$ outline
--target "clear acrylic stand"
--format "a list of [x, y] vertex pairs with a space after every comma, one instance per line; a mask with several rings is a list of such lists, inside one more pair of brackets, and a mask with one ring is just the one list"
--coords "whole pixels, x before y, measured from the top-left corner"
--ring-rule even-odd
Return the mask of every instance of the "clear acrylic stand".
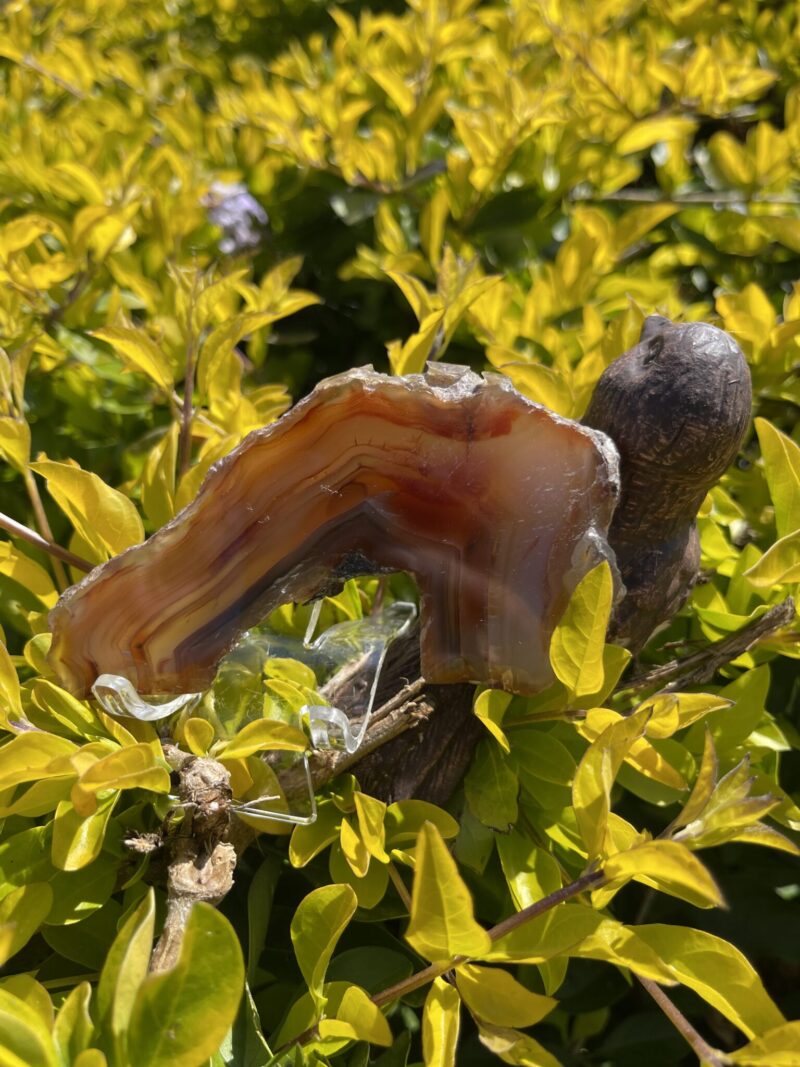
[[[391, 642], [408, 631], [418, 613], [414, 604], [402, 600], [389, 604], [378, 614], [333, 625], [314, 638], [323, 601], [315, 604], [303, 640], [279, 633], [265, 625], [247, 632], [221, 663], [209, 694], [193, 693], [170, 698], [142, 697], [125, 677], [102, 674], [91, 689], [102, 708], [112, 716], [155, 722], [179, 713], [188, 714], [204, 701], [204, 712], [208, 712], [220, 737], [232, 736], [245, 725], [264, 717], [264, 670], [271, 659], [292, 659], [311, 669], [320, 687], [330, 683], [336, 688], [336, 705], [313, 703], [281, 708], [280, 718], [305, 730], [314, 750], [338, 749], [355, 754], [366, 735], [386, 654]], [[274, 788], [233, 808], [240, 814], [254, 819], [307, 825], [314, 822], [317, 812], [307, 753], [272, 753], [263, 774], [274, 779]], [[302, 776], [306, 793], [293, 811], [288, 809], [280, 785], [280, 772]]]

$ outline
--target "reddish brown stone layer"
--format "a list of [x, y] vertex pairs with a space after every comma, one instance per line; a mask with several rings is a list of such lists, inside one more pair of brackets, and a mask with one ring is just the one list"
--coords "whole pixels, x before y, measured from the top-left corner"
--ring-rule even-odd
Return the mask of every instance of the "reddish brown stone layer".
[[308, 600], [359, 574], [407, 570], [416, 576], [422, 595], [422, 672], [430, 682], [480, 681], [520, 692], [536, 692], [552, 680], [548, 659], [549, 635], [578, 579], [601, 558], [611, 556], [605, 539], [617, 494], [617, 452], [605, 435], [556, 416], [522, 397], [499, 375], [478, 376], [463, 368], [434, 364], [426, 374], [392, 379], [364, 367], [327, 380], [277, 422], [253, 434], [210, 472], [196, 499], [155, 536], [101, 566], [63, 596], [51, 614], [53, 641], [50, 661], [64, 686], [83, 696], [100, 673], [123, 674], [144, 694], [198, 691], [210, 684], [219, 660], [243, 632], [283, 602]]

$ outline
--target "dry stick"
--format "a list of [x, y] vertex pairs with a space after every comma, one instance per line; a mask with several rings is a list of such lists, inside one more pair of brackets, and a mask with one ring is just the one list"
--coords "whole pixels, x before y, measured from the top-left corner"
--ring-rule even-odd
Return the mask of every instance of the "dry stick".
[[0, 513], [0, 527], [10, 533], [38, 548], [78, 569], [88, 572], [93, 569], [95, 565], [53, 542], [45, 539], [37, 533], [7, 515]]
[[765, 613], [729, 636], [682, 660], [675, 660], [634, 677], [621, 685], [618, 690], [638, 690], [656, 687], [665, 692], [676, 691], [679, 687], [706, 683], [712, 678], [718, 669], [752, 648], [755, 644], [791, 623], [795, 615], [795, 605], [792, 597], [788, 597], [782, 603], [771, 608]]
[[662, 1010], [667, 1017], [691, 1047], [698, 1057], [699, 1061], [709, 1067], [723, 1067], [730, 1062], [729, 1058], [711, 1047], [656, 982], [636, 974], [637, 979]]

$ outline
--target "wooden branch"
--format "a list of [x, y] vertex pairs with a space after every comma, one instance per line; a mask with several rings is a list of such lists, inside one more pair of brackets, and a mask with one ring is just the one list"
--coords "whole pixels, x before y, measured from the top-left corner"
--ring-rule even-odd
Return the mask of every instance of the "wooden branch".
[[91, 571], [95, 565], [50, 540], [49, 540], [3, 513], [0, 513], [0, 528], [38, 548], [56, 558], [63, 561], [76, 568], [86, 572]]
[[699, 1033], [684, 1014], [677, 1007], [657, 983], [636, 973], [636, 978], [661, 1009], [673, 1025], [684, 1038], [696, 1054], [700, 1063], [705, 1067], [723, 1067], [731, 1062], [727, 1056], [712, 1048]]
[[163, 929], [151, 957], [150, 971], [167, 971], [177, 963], [189, 914], [196, 900], [218, 904], [232, 888], [236, 854], [233, 844], [225, 840], [231, 821], [231, 793], [229, 772], [215, 760], [191, 756], [172, 745], [164, 745], [164, 755], [179, 778], [178, 795], [184, 814], [178, 826], [168, 829], [163, 844], [167, 851], [167, 913]]
[[619, 687], [620, 691], [632, 690], [636, 691], [653, 688], [665, 692], [673, 692], [687, 686], [703, 684], [710, 681], [719, 669], [752, 648], [761, 641], [790, 624], [795, 616], [795, 604], [792, 597], [788, 597], [780, 604], [775, 606], [734, 633], [681, 660], [677, 659], [632, 678]]

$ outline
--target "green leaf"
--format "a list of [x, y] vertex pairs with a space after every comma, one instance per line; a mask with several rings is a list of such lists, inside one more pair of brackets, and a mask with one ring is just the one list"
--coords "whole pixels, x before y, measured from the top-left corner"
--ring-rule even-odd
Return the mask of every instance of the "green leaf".
[[455, 1067], [460, 1024], [460, 998], [457, 989], [441, 977], [437, 977], [431, 986], [424, 1004], [422, 1020], [422, 1042], [425, 1067]]
[[756, 972], [741, 952], [728, 942], [707, 932], [682, 927], [653, 924], [636, 926], [636, 934], [656, 952], [678, 982], [690, 988], [719, 1011], [750, 1038], [781, 1025], [786, 1021], [766, 992]]
[[41, 780], [52, 775], [62, 776], [66, 775], [71, 776], [77, 774], [63, 757], [69, 757], [78, 751], [78, 747], [68, 739], [52, 734], [37, 731], [18, 734], [0, 748], [0, 789], [6, 789], [30, 781]]
[[604, 560], [582, 578], [573, 592], [568, 606], [553, 633], [550, 646], [550, 661], [556, 675], [568, 688], [574, 697], [592, 694], [601, 689], [604, 680], [603, 653], [607, 628], [613, 601], [613, 581], [609, 564]]
[[342, 813], [331, 800], [324, 800], [319, 803], [316, 821], [307, 826], [299, 825], [294, 828], [289, 845], [289, 860], [294, 867], [303, 867], [324, 849], [339, 838], [339, 830]]
[[100, 1028], [108, 1033], [118, 1048], [120, 1039], [127, 1029], [139, 989], [146, 977], [153, 943], [155, 916], [155, 893], [150, 889], [134, 912], [127, 918], [110, 948], [100, 976], [96, 998], [97, 1021]]
[[0, 988], [0, 1064], [4, 1067], [62, 1067], [59, 1056], [52, 1038], [41, 1017], [34, 1008], [12, 994]]
[[322, 998], [323, 985], [328, 964], [340, 937], [355, 912], [357, 904], [356, 894], [349, 885], [336, 884], [321, 887], [313, 891], [302, 900], [291, 921], [291, 938], [300, 969], [312, 996], [319, 1002]]
[[49, 493], [72, 523], [81, 538], [95, 550], [98, 560], [103, 561], [144, 540], [144, 531], [141, 519], [133, 503], [123, 494], [107, 485], [96, 475], [72, 464], [43, 460], [32, 464], [30, 468], [46, 479]]
[[506, 711], [513, 698], [513, 695], [498, 689], [486, 689], [477, 696], [473, 709], [474, 713], [492, 735], [506, 753], [510, 751], [509, 742], [501, 726], [502, 721]]
[[416, 852], [416, 863], [409, 925], [405, 935], [412, 947], [422, 956], [432, 961], [444, 960], [457, 956], [480, 957], [490, 949], [489, 935], [474, 919], [472, 900], [468, 889], [461, 878], [456, 864], [446, 846], [439, 831], [433, 823], [425, 823], [420, 832]]
[[83, 981], [72, 989], [59, 1008], [53, 1030], [53, 1035], [60, 1052], [65, 1062], [70, 1063], [82, 1052], [87, 1049], [92, 1038], [94, 1027], [90, 1012], [92, 989], [88, 981]]
[[200, 902], [193, 905], [184, 931], [178, 963], [168, 971], [148, 975], [141, 984], [135, 999], [128, 1029], [128, 1053], [130, 1061], [140, 1067], [196, 1067], [217, 1050], [236, 1017], [244, 985], [244, 963], [238, 939], [228, 920], [210, 904]]
[[632, 878], [701, 907], [725, 906], [724, 899], [718, 886], [704, 865], [683, 845], [674, 841], [661, 840], [648, 842], [606, 858], [603, 867], [603, 871], [610, 885], [599, 890], [594, 898], [597, 907], [604, 907], [611, 894]]
[[467, 801], [472, 812], [483, 824], [504, 833], [516, 822], [518, 813], [517, 798], [519, 787], [517, 776], [498, 745], [492, 739], [480, 742], [464, 782]]
[[448, 839], [457, 837], [459, 830], [459, 824], [452, 816], [441, 808], [425, 801], [417, 800], [406, 800], [393, 803], [388, 806], [385, 819], [386, 837], [387, 845], [394, 847], [416, 841], [419, 832], [426, 822], [433, 823], [443, 838]]
[[92, 863], [100, 855], [110, 819], [120, 795], [115, 793], [100, 801], [93, 812], [88, 815], [78, 812], [72, 803], [64, 800], [58, 804], [53, 825], [52, 848], [51, 856], [54, 866], [64, 871], [76, 871]]
[[777, 531], [779, 539], [800, 529], [800, 446], [765, 419], [756, 417], [755, 425], [764, 462], [767, 481], [774, 506]]
[[512, 830], [509, 834], [497, 835], [496, 840], [497, 848], [504, 874], [517, 910], [523, 909], [561, 888], [562, 880], [559, 865], [553, 856], [524, 836], [516, 830]]
[[33, 882], [15, 889], [0, 901], [0, 966], [5, 966], [6, 962], [26, 944], [46, 919], [52, 907], [53, 895], [50, 884]]
[[578, 904], [566, 903], [559, 905], [520, 926], [494, 943], [489, 953], [485, 954], [484, 959], [494, 962], [517, 962], [540, 963], [571, 950], [596, 931], [603, 920], [601, 915], [593, 908]]
[[477, 1020], [501, 1027], [527, 1027], [538, 1023], [557, 1006], [557, 1000], [531, 992], [506, 971], [500, 968], [482, 967], [471, 964], [462, 964], [456, 970], [456, 984], [463, 1001]]

